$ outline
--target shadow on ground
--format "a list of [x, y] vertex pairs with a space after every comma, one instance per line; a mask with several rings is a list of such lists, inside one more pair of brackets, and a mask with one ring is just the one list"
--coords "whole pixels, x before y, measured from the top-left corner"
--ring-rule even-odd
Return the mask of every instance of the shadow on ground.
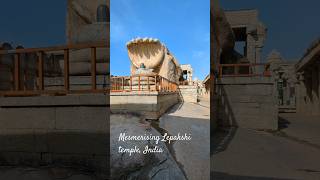
[[295, 180], [293, 179], [285, 179], [281, 178], [265, 177], [260, 177], [246, 176], [242, 176], [229, 174], [227, 173], [217, 172], [213, 171], [215, 172], [211, 172], [211, 180]]
[[215, 133], [211, 137], [210, 142], [211, 140], [210, 152], [211, 156], [214, 155], [215, 155], [226, 150], [234, 137], [237, 131], [237, 127], [230, 127], [228, 128], [223, 128], [217, 129]]
[[1, 146], [0, 151], [0, 179], [49, 179], [63, 177], [68, 180], [78, 176], [81, 179], [86, 178], [103, 179], [109, 175], [109, 145], [109, 135], [107, 131], [101, 132], [91, 132], [75, 131], [69, 132], [60, 130], [31, 130], [27, 132], [27, 130], [7, 130], [0, 135], [0, 142]]
[[[211, 156], [226, 150], [228, 146], [234, 137], [237, 131], [238, 125], [232, 108], [231, 108], [229, 100], [226, 92], [223, 86], [219, 86], [219, 89], [217, 89], [218, 94], [215, 95], [218, 96], [218, 100], [217, 105], [216, 107], [212, 106], [210, 107], [213, 108], [217, 108], [216, 115], [210, 115], [211, 117], [216, 116], [217, 121], [217, 125], [218, 127], [213, 131], [211, 131], [211, 137], [210, 142], [211, 140], [210, 152]], [[217, 79], [218, 83], [221, 83], [219, 79]], [[211, 127], [213, 127], [213, 122], [211, 122]], [[222, 112], [220, 111], [219, 113], [219, 110], [223, 110]], [[211, 110], [211, 112], [215, 112], [213, 111]]]

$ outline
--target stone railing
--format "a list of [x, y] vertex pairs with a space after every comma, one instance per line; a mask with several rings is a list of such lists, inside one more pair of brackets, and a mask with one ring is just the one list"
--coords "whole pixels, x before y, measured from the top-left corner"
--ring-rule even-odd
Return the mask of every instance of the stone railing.
[[143, 91], [148, 91], [169, 92], [176, 92], [178, 89], [178, 85], [174, 82], [169, 81], [169, 80], [158, 75], [153, 76], [147, 75], [135, 75], [131, 76], [111, 77], [111, 92], [122, 92]]
[[257, 64], [251, 63], [253, 64], [220, 64], [218, 65], [219, 71], [219, 77], [239, 77], [244, 76], [248, 77], [261, 76], [271, 76], [270, 68], [268, 64]]
[[[100, 49], [108, 48], [108, 43], [104, 42], [100, 42], [81, 44], [72, 44], [63, 46], [59, 46], [42, 48], [31, 48], [7, 50], [0, 50], [0, 74], [3, 75], [0, 81], [0, 96], [34, 96], [46, 94], [57, 94], [61, 95], [73, 93], [97, 93], [106, 92], [107, 88], [97, 88], [97, 50]], [[80, 50], [83, 49], [89, 49], [89, 57], [88, 61], [90, 65], [90, 71], [91, 81], [89, 87], [79, 90], [72, 90], [70, 87], [70, 68], [70, 52], [76, 50]], [[63, 89], [49, 90], [45, 88], [45, 70], [44, 65], [47, 57], [54, 54], [61, 54], [63, 67], [62, 73], [63, 83]], [[34, 61], [27, 61], [30, 56], [32, 55]], [[31, 70], [32, 72], [32, 77], [29, 76]]]

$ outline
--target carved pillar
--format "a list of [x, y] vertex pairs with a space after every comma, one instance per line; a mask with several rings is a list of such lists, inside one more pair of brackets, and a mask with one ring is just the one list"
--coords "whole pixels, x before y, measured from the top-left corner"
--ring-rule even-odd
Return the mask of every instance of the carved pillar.
[[306, 91], [305, 102], [305, 109], [306, 109], [305, 113], [310, 114], [308, 115], [312, 114], [313, 101], [312, 96], [312, 72], [310, 68], [306, 68], [306, 70], [304, 72], [305, 82], [304, 80], [305, 84]]
[[318, 77], [318, 73], [319, 69], [318, 68], [316, 64], [315, 64], [316, 66], [313, 66], [311, 70], [312, 72], [311, 71], [312, 78], [311, 76], [312, 80], [312, 90], [311, 95], [312, 93], [312, 115], [319, 115], [319, 109], [318, 111], [319, 102], [318, 85], [319, 87]]
[[297, 80], [298, 78], [298, 82], [297, 87], [298, 85], [297, 100], [296, 108], [297, 113], [304, 114], [306, 113], [306, 82], [305, 78], [304, 73], [298, 73], [297, 76], [298, 74]]
[[246, 49], [247, 55], [247, 57], [250, 63], [255, 63], [256, 61], [256, 41], [254, 35], [255, 37], [255, 33], [256, 29], [257, 28], [250, 26], [247, 27], [247, 33], [246, 31], [247, 35], [246, 44], [247, 51]]
[[318, 104], [317, 106], [318, 116], [320, 116], [320, 65], [319, 60], [317, 64], [316, 63], [317, 69], [317, 75], [318, 85], [317, 90]]
[[256, 57], [255, 55], [256, 61], [255, 59], [256, 63], [260, 63], [261, 61], [262, 48], [264, 48], [262, 46], [258, 45], [256, 48]]

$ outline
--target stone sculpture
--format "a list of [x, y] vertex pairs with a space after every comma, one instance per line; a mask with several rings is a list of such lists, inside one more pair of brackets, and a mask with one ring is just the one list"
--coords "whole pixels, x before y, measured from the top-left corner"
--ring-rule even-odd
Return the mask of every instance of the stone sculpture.
[[[109, 29], [107, 26], [109, 19], [109, 7], [108, 9], [109, 3], [105, 0], [68, 0], [67, 19], [67, 39], [68, 43], [78, 43], [87, 42], [104, 41], [108, 40]], [[103, 15], [103, 18], [99, 17]]]
[[[142, 63], [145, 67], [145, 69], [151, 69], [150, 74], [156, 74], [162, 76], [170, 81], [178, 83], [181, 75], [182, 71], [178, 62], [176, 58], [171, 54], [166, 46], [157, 39], [149, 38], [136, 38], [127, 43], [128, 54], [131, 61], [131, 75], [137, 75], [137, 70], [141, 67]], [[142, 71], [145, 73], [148, 71]], [[149, 74], [144, 74], [147, 75]]]
[[[68, 0], [67, 19], [67, 27], [66, 31], [67, 39], [68, 44], [88, 43], [101, 42], [105, 41], [108, 45], [109, 37], [109, 30], [108, 26], [109, 22], [109, 1], [103, 0]], [[91, 49], [82, 49], [80, 50], [72, 50], [70, 53], [70, 75], [91, 75]], [[109, 65], [109, 50], [106, 48], [97, 48], [97, 64], [96, 66], [98, 75], [104, 75], [108, 73]], [[61, 69], [65, 68], [62, 60], [61, 59], [60, 64]]]

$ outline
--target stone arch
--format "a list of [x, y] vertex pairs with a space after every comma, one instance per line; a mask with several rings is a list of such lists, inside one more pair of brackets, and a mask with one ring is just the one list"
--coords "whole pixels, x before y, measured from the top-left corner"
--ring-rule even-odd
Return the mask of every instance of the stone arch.
[[109, 7], [106, 5], [99, 5], [97, 9], [97, 22], [110, 22], [110, 14]]

